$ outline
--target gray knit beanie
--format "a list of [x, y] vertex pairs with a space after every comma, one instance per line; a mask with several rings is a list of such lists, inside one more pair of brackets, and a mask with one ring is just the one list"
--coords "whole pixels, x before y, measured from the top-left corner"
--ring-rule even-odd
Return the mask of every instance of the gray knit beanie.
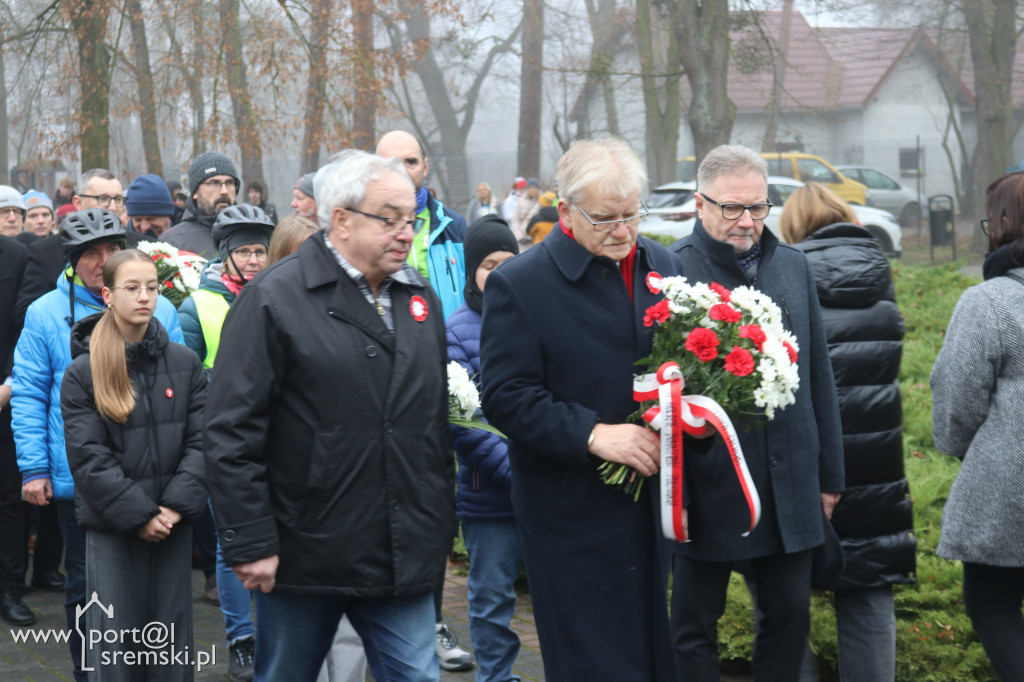
[[206, 152], [196, 157], [190, 166], [188, 172], [190, 194], [195, 194], [200, 184], [208, 178], [217, 175], [227, 175], [234, 179], [236, 192], [239, 186], [238, 172], [234, 163], [225, 155], [219, 152]]

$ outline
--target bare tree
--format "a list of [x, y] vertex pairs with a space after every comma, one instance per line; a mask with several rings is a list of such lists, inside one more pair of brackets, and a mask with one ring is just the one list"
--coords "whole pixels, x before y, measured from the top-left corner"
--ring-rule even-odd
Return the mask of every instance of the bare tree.
[[[961, 6], [967, 25], [971, 57], [973, 64], [978, 133], [976, 170], [981, 183], [974, 187], [975, 194], [981, 199], [982, 188], [987, 182], [1004, 174], [1008, 163], [1015, 130], [1012, 80], [1017, 37], [1017, 0], [964, 0]], [[985, 205], [980, 200], [978, 206]]]
[[540, 173], [541, 125], [543, 80], [543, 57], [544, 37], [543, 33], [544, 7], [544, 0], [524, 0], [524, 27], [522, 35], [521, 78], [517, 167], [519, 176], [538, 177]]
[[645, 111], [648, 173], [654, 185], [674, 180], [680, 121], [680, 52], [674, 27], [681, 18], [684, 3], [692, 0], [674, 0], [653, 7], [650, 0], [637, 0], [636, 32], [639, 51]]
[[148, 172], [162, 176], [163, 171], [157, 122], [157, 117], [153, 75], [150, 62], [149, 50], [142, 7], [140, 0], [125, 0], [125, 10], [128, 15], [135, 58], [135, 74], [138, 85], [138, 90], [143, 148]]
[[616, 0], [597, 0], [596, 6], [594, 0], [586, 0], [586, 6], [593, 39], [585, 91], [589, 91], [596, 87], [600, 88], [605, 107], [608, 132], [620, 136], [619, 120], [614, 90], [609, 71], [614, 61], [614, 52], [617, 46], [622, 29], [622, 24], [617, 15]]
[[64, 11], [69, 16], [78, 46], [78, 76], [81, 92], [81, 103], [79, 117], [81, 161], [84, 168], [107, 167], [109, 163], [109, 144], [110, 140], [109, 123], [110, 51], [105, 41], [107, 22], [111, 7], [110, 0], [61, 0]]
[[305, 99], [304, 134], [300, 167], [300, 174], [315, 171], [320, 165], [320, 154], [324, 140], [324, 116], [327, 75], [327, 49], [331, 25], [330, 21], [332, 5], [331, 0], [310, 0], [310, 17], [308, 46], [309, 62]]
[[694, 140], [696, 160], [698, 164], [713, 147], [729, 142], [737, 108], [727, 95], [728, 65], [730, 53], [730, 17], [728, 0], [680, 0], [681, 11], [675, 24], [681, 60], [690, 86], [691, 96], [688, 117]]
[[373, 4], [368, 0], [353, 0], [354, 87], [355, 91], [353, 111], [353, 147], [361, 149], [371, 150], [375, 143], [375, 123], [380, 84], [376, 76], [375, 59], [375, 45], [373, 25]]
[[773, 86], [768, 119], [762, 144], [762, 152], [768, 152], [775, 151], [778, 124], [785, 87], [793, 8], [793, 0], [784, 0], [783, 14], [781, 24], [781, 29], [778, 49], [774, 51]]
[[[446, 176], [441, 179], [445, 192], [446, 203], [455, 206], [465, 206], [469, 200], [468, 166], [466, 156], [466, 140], [474, 122], [481, 88], [498, 56], [509, 51], [518, 38], [523, 26], [522, 20], [504, 39], [492, 38], [491, 45], [463, 97], [461, 106], [456, 107], [449, 90], [447, 78], [437, 59], [430, 35], [430, 17], [424, 4], [415, 0], [401, 0], [399, 6], [405, 28], [405, 36], [401, 35], [394, 24], [389, 26], [393, 47], [397, 53], [404, 42], [413, 46], [415, 53], [411, 66], [422, 84], [423, 94], [433, 115], [440, 141], [440, 150], [445, 162]], [[430, 137], [424, 129], [412, 103], [408, 84], [403, 84], [405, 114], [416, 129], [423, 144], [430, 146]]]
[[223, 41], [224, 59], [227, 72], [228, 92], [231, 100], [238, 145], [241, 153], [242, 165], [242, 175], [246, 182], [263, 180], [261, 136], [256, 115], [253, 106], [246, 71], [246, 64], [244, 58], [240, 16], [240, 0], [220, 0], [220, 15], [223, 28]]

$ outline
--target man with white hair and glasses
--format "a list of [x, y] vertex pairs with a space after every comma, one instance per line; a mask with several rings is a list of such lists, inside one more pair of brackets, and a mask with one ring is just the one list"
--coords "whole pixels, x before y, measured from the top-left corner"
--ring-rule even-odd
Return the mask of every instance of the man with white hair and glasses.
[[224, 408], [208, 414], [205, 448], [210, 491], [224, 558], [249, 589], [256, 590], [256, 680], [315, 679], [344, 614], [363, 640], [370, 668], [377, 680], [437, 681], [440, 674], [435, 648], [433, 589], [442, 579], [455, 530], [454, 467], [447, 422], [446, 339], [440, 303], [430, 286], [406, 262], [418, 223], [414, 185], [399, 161], [348, 149], [318, 171], [314, 183], [321, 231], [305, 241], [294, 254], [250, 280], [226, 316], [219, 345], [233, 352], [219, 354], [209, 393], [210, 403]]
[[642, 477], [659, 470], [659, 437], [629, 420], [636, 407], [632, 392], [634, 363], [652, 352], [652, 331], [643, 325], [644, 312], [662, 297], [649, 283], [655, 278], [679, 274], [676, 259], [662, 246], [637, 234], [647, 212], [640, 198], [648, 183], [642, 162], [622, 140], [610, 137], [576, 142], [557, 164], [560, 192], [559, 223], [541, 243], [493, 271], [488, 277], [481, 334], [482, 401], [488, 420], [508, 437], [513, 486], [512, 494], [548, 682], [588, 680], [639, 680], [655, 682], [678, 681], [665, 600], [670, 551], [656, 524], [657, 485], [644, 485], [637, 500], [601, 480], [598, 466], [605, 461], [628, 464]]

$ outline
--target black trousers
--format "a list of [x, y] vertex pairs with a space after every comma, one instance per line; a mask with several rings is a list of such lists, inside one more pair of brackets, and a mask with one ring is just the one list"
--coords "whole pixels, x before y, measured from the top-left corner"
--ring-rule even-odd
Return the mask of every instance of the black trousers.
[[9, 406], [0, 411], [0, 588], [10, 588], [21, 589], [24, 585], [27, 556], [27, 538], [21, 490], [22, 477], [18, 468], [11, 424], [11, 415]]
[[1024, 567], [1000, 567], [964, 562], [963, 567], [963, 592], [966, 611], [979, 638], [996, 671], [1003, 681], [1024, 681], [1024, 617], [1021, 610], [1024, 599]]
[[[753, 677], [756, 682], [792, 682], [799, 677], [810, 625], [811, 550], [790, 554], [780, 554], [744, 560], [744, 570], [757, 584], [757, 606], [760, 613], [753, 657]], [[689, 682], [719, 682], [718, 621], [724, 613], [730, 575], [735, 562], [703, 562], [676, 555], [674, 559], [674, 578], [671, 602], [671, 618], [680, 678]]]

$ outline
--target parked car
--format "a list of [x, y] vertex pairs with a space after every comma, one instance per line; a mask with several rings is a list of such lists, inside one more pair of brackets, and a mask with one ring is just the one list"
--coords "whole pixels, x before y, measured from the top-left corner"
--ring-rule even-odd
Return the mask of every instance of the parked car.
[[867, 204], [888, 211], [899, 218], [900, 224], [904, 226], [917, 226], [921, 218], [927, 211], [927, 199], [915, 189], [903, 185], [887, 175], [875, 169], [861, 166], [841, 165], [836, 167], [845, 175], [867, 186]]
[[[652, 190], [650, 199], [647, 203], [651, 213], [639, 229], [643, 234], [666, 235], [677, 239], [691, 234], [696, 217], [696, 182], [672, 182]], [[901, 229], [893, 215], [881, 209], [851, 204], [860, 224], [871, 232], [878, 240], [883, 250], [892, 257], [899, 257], [901, 253]], [[785, 201], [793, 191], [805, 183], [788, 177], [768, 176], [768, 196], [773, 205], [764, 224], [778, 236], [778, 223]], [[668, 203], [678, 199], [683, 200], [677, 204]]]
[[[760, 155], [767, 160], [769, 175], [782, 176], [805, 182], [815, 181], [824, 184], [834, 191], [842, 198], [854, 205], [867, 205], [866, 194], [867, 188], [856, 179], [846, 176], [820, 157], [811, 154], [795, 152], [767, 152]], [[696, 165], [694, 156], [689, 156], [677, 160], [677, 176], [681, 181], [695, 180]]]

